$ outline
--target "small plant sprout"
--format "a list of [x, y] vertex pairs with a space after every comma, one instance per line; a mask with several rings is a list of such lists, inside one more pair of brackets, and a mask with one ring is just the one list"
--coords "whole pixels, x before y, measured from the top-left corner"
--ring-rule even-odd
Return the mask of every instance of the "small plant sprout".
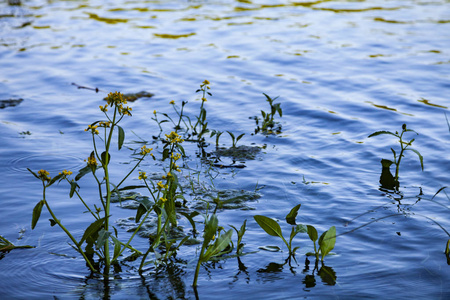
[[215, 139], [216, 148], [220, 147], [219, 146], [219, 141], [220, 137], [223, 133], [222, 131], [212, 130], [211, 133], [210, 138], [215, 137], [213, 136], [217, 137]]
[[[411, 129], [407, 128], [406, 124], [402, 124], [402, 130], [400, 134], [396, 131], [395, 133], [388, 131], [378, 131], [371, 134], [367, 137], [372, 137], [380, 135], [386, 135], [384, 134], [395, 136], [398, 140], [401, 148], [399, 155], [392, 147], [391, 150], [394, 156], [394, 160], [390, 162], [396, 166], [396, 169], [394, 179], [395, 182], [398, 183], [399, 175], [399, 169], [401, 160], [404, 156], [404, 152], [408, 150], [413, 152], [417, 154], [419, 158], [422, 170], [424, 169], [423, 164], [423, 157], [420, 152], [410, 147], [415, 140], [414, 138], [408, 141], [404, 141], [404, 134], [408, 132], [412, 132], [418, 135], [418, 133]], [[383, 167], [388, 166], [389, 160], [384, 160]]]
[[301, 203], [293, 207], [286, 217], [286, 222], [291, 225], [293, 225], [291, 229], [291, 233], [289, 237], [289, 243], [283, 235], [282, 230], [279, 224], [274, 220], [268, 217], [261, 215], [255, 215], [254, 218], [258, 224], [267, 234], [281, 238], [287, 247], [289, 252], [289, 261], [292, 256], [295, 261], [295, 251], [301, 247], [292, 247], [292, 242], [295, 236], [299, 233], [308, 231], [304, 225], [296, 225], [295, 221], [299, 208], [300, 210]]
[[[319, 255], [321, 255], [321, 260], [322, 264], [325, 256], [329, 254], [332, 249], [334, 248], [336, 239], [336, 230], [335, 226], [333, 226], [322, 234], [319, 239], [318, 238], [318, 233], [314, 226], [310, 225], [307, 225], [307, 233], [311, 240], [314, 244], [314, 253], [309, 252], [307, 255], [315, 255], [317, 262], [319, 259]], [[316, 243], [317, 239], [318, 239], [319, 248], [317, 249]]]
[[[261, 131], [264, 133], [269, 134], [273, 133], [275, 125], [278, 123], [274, 120], [277, 113], [282, 118], [282, 114], [281, 103], [274, 103], [274, 101], [279, 97], [272, 98], [266, 94], [264, 93], [262, 94], [266, 97], [266, 101], [268, 101], [270, 106], [270, 112], [266, 112], [262, 110], [261, 109], [262, 121], [261, 128], [259, 125], [259, 118], [255, 117], [257, 128], [254, 133]], [[279, 125], [275, 132], [281, 132], [281, 125]]]
[[194, 277], [193, 286], [196, 287], [201, 264], [206, 262], [212, 258], [227, 253], [226, 249], [230, 244], [233, 231], [232, 228], [223, 234], [220, 232], [224, 229], [218, 226], [218, 219], [215, 213], [209, 216], [207, 214], [205, 217], [205, 225], [204, 230], [203, 241], [201, 249], [197, 263], [195, 272]]
[[241, 134], [236, 138], [232, 132], [228, 131], [227, 131], [230, 136], [232, 140], [232, 148], [236, 148], [237, 143], [245, 134], [246, 133]]

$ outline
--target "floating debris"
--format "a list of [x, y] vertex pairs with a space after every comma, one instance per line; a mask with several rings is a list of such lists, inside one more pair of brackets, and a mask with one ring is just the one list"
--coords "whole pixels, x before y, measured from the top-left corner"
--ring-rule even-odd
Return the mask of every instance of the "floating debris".
[[2, 109], [8, 107], [13, 107], [18, 105], [24, 100], [20, 98], [17, 99], [14, 99], [0, 100], [0, 109]]

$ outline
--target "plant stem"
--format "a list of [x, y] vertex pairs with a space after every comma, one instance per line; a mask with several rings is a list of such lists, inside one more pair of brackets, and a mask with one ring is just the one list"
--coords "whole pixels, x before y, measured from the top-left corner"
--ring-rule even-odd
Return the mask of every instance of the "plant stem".
[[61, 223], [56, 217], [52, 210], [51, 209], [45, 197], [45, 190], [46, 188], [44, 184], [44, 189], [43, 193], [44, 197], [43, 199], [46, 207], [53, 219], [58, 225], [68, 236], [76, 246], [78, 250], [82, 255], [89, 267], [93, 272], [97, 272], [97, 271], [93, 266], [90, 261], [86, 256], [84, 252], [79, 244], [76, 240], [71, 234]]

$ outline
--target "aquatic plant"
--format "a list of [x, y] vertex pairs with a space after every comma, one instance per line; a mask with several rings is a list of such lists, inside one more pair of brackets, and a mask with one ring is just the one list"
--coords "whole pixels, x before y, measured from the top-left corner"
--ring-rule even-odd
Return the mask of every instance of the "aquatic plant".
[[[319, 259], [319, 255], [321, 256], [321, 260], [322, 264], [325, 256], [329, 254], [332, 249], [334, 248], [336, 239], [336, 230], [335, 226], [330, 227], [330, 229], [326, 231], [321, 235], [319, 239], [318, 238], [318, 233], [315, 227], [311, 225], [307, 225], [307, 233], [314, 245], [314, 253], [307, 253], [307, 255], [315, 255], [317, 262]], [[319, 248], [317, 248], [316, 244], [317, 238], [318, 242]]]
[[229, 252], [225, 250], [230, 244], [233, 231], [231, 229], [222, 234], [221, 232], [224, 231], [223, 227], [218, 227], [218, 219], [215, 213], [211, 215], [205, 215], [203, 241], [199, 256], [198, 258], [194, 276], [193, 287], [197, 286], [197, 282], [201, 264], [206, 262], [215, 256], [219, 256]]
[[[417, 135], [419, 134], [415, 131], [407, 128], [406, 124], [402, 124], [402, 130], [400, 134], [396, 131], [395, 133], [388, 131], [378, 131], [373, 133], [368, 136], [368, 138], [380, 135], [391, 135], [397, 138], [400, 145], [400, 151], [398, 155], [396, 151], [392, 147], [391, 150], [394, 157], [393, 161], [389, 160], [383, 160], [382, 163], [384, 168], [389, 167], [387, 163], [395, 164], [396, 168], [394, 178], [395, 186], [398, 186], [399, 170], [402, 157], [404, 157], [404, 152], [408, 150], [413, 152], [417, 154], [419, 158], [422, 170], [423, 172], [423, 157], [420, 152], [412, 148], [409, 148], [415, 140], [414, 138], [408, 141], [404, 141], [403, 135], [408, 132], [413, 132]], [[381, 182], [381, 177], [380, 180]]]
[[[266, 134], [270, 134], [273, 133], [275, 125], [277, 125], [277, 122], [275, 122], [275, 115], [278, 113], [279, 116], [282, 117], [282, 114], [281, 103], [274, 103], [274, 101], [279, 97], [271, 98], [271, 97], [264, 93], [262, 94], [266, 97], [266, 101], [269, 102], [270, 108], [270, 112], [266, 112], [263, 110], [261, 110], [262, 122], [261, 126], [259, 126], [259, 119], [258, 117], [254, 117], [257, 127], [254, 132], [257, 133], [261, 131]], [[281, 125], [278, 124], [278, 127], [274, 130], [278, 133], [281, 132]]]
[[[288, 243], [287, 239], [283, 235], [281, 228], [277, 221], [262, 215], [257, 215], [253, 217], [258, 224], [267, 234], [281, 238], [287, 247], [289, 254], [288, 261], [291, 257], [295, 259], [295, 252], [301, 247], [292, 247], [292, 241], [298, 233], [307, 233], [314, 244], [314, 254], [318, 262], [319, 258], [320, 253], [322, 263], [325, 256], [328, 255], [335, 245], [336, 237], [336, 228], [333, 226], [321, 235], [318, 242], [319, 246], [317, 250], [316, 244], [318, 233], [314, 226], [308, 225], [296, 224], [296, 218], [301, 205], [300, 203], [292, 208], [285, 218], [288, 224], [292, 225]], [[307, 255], [311, 255], [311, 253], [307, 253]]]
[[13, 249], [26, 248], [33, 248], [33, 246], [27, 245], [15, 245], [11, 242], [2, 236], [0, 234], [0, 252], [7, 252]]
[[226, 132], [230, 135], [230, 136], [232, 140], [232, 148], [236, 148], [237, 142], [246, 134], [244, 133], [240, 134], [239, 136], [235, 137], [233, 133], [229, 131]]
[[[145, 146], [141, 148], [140, 156], [135, 165], [124, 177], [119, 184], [113, 184], [110, 179], [109, 165], [111, 161], [110, 153], [112, 144], [113, 135], [117, 130], [117, 146], [119, 150], [123, 147], [125, 133], [122, 127], [118, 125], [125, 116], [131, 116], [132, 108], [124, 105], [128, 103], [120, 92], [109, 93], [105, 105], [98, 106], [107, 119], [96, 121], [90, 125], [84, 130], [91, 134], [94, 149], [86, 160], [86, 166], [80, 170], [74, 179], [68, 180], [73, 171], [64, 170], [51, 179], [49, 172], [42, 169], [36, 173], [28, 169], [36, 178], [42, 182], [43, 190], [42, 200], [37, 203], [33, 210], [31, 227], [34, 229], [40, 217], [44, 205], [52, 217], [49, 222], [51, 226], [57, 225], [65, 232], [72, 242], [72, 247], [82, 255], [90, 269], [94, 272], [99, 272], [94, 259], [94, 255], [98, 256], [100, 262], [104, 264], [104, 272], [108, 275], [110, 266], [115, 263], [119, 255], [126, 249], [139, 253], [139, 251], [131, 247], [130, 243], [135, 233], [126, 244], [119, 240], [117, 230], [110, 223], [111, 196], [115, 193], [119, 194], [119, 188], [144, 159], [152, 151]], [[55, 183], [64, 180], [69, 183], [70, 187], [69, 197], [72, 198], [76, 194], [79, 199], [95, 220], [86, 228], [82, 238], [78, 241], [56, 216], [47, 198], [47, 189]], [[90, 207], [78, 191], [80, 187], [77, 182], [90, 172], [98, 186], [99, 206]], [[113, 256], [110, 252], [110, 242], [114, 245]], [[107, 113], [111, 107], [113, 113]], [[104, 150], [101, 153], [100, 144]], [[100, 168], [102, 173], [98, 174]], [[112, 226], [114, 232], [110, 231]]]

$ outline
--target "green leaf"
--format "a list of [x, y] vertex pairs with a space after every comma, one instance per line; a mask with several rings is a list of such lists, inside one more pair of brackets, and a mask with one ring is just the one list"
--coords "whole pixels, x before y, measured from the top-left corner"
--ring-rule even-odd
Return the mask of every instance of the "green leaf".
[[163, 159], [163, 161], [169, 157], [170, 149], [167, 148], [163, 150], [162, 161]]
[[234, 142], [235, 138], [235, 137], [233, 133], [229, 131], [227, 131], [231, 137]]
[[79, 245], [80, 245], [89, 237], [97, 233], [103, 225], [105, 220], [105, 216], [104, 218], [98, 219], [88, 226], [83, 235], [81, 241], [80, 239]]
[[328, 231], [324, 232], [319, 240], [319, 243], [322, 256], [322, 261], [325, 256], [334, 248], [336, 239], [336, 230], [335, 226], [332, 226]]
[[392, 135], [398, 138], [399, 138], [398, 134], [395, 134], [389, 131], [378, 131], [376, 132], [375, 132], [369, 135], [368, 138], [384, 134]]
[[45, 204], [45, 200], [40, 200], [36, 205], [33, 210], [32, 219], [32, 221], [31, 228], [34, 229], [40, 217], [43, 205]]
[[28, 171], [32, 174], [38, 179], [41, 180], [41, 178], [39, 178], [39, 177], [36, 173], [31, 170], [32, 169], [27, 168]]
[[200, 214], [199, 212], [195, 211], [190, 213], [184, 212], [178, 212], [182, 215], [187, 218], [187, 219], [190, 223], [195, 233], [196, 229], [195, 221], [192, 219], [196, 216]]
[[99, 231], [98, 236], [98, 238], [96, 242], [96, 247], [97, 249], [101, 249], [107, 243], [108, 243], [109, 238], [111, 234], [111, 232], [107, 231], [103, 228]]
[[280, 225], [274, 220], [265, 216], [261, 215], [255, 215], [254, 218], [255, 220], [262, 229], [268, 234], [272, 236], [275, 236], [282, 237], [282, 231]]
[[204, 240], [203, 245], [208, 245], [211, 240], [216, 233], [218, 225], [218, 219], [216, 215], [214, 214], [209, 217], [209, 218], [206, 222], [204, 232]]
[[137, 210], [135, 218], [135, 222], [137, 223], [139, 222], [141, 217], [147, 212], [147, 210], [144, 205], [140, 204]]
[[90, 167], [91, 166], [85, 166], [84, 168], [80, 169], [78, 174], [76, 175], [75, 180], [76, 181], [80, 180], [83, 176], [93, 171], [92, 170]]
[[299, 205], [294, 206], [288, 214], [287, 216], [286, 214], [286, 220], [288, 224], [292, 225], [296, 225], [296, 217], [301, 206], [301, 204], [297, 204]]
[[[105, 151], [101, 153], [101, 158], [103, 165], [108, 165], [111, 159], [111, 155]], [[109, 156], [106, 156], [107, 155]]]
[[306, 226], [302, 224], [298, 224], [295, 228], [296, 232], [299, 233], [307, 233], [307, 226]]
[[177, 144], [178, 149], [179, 149], [183, 156], [184, 158], [186, 156], [184, 148], [179, 144]]
[[205, 253], [202, 260], [204, 261], [208, 261], [211, 257], [218, 255], [230, 244], [233, 231], [234, 230], [230, 229], [224, 234], [220, 235], [214, 243], [215, 244], [211, 245]]
[[55, 226], [57, 223], [54, 219], [49, 219], [51, 227]]
[[313, 242], [314, 242], [318, 239], [318, 235], [317, 231], [314, 226], [310, 225], [307, 225], [307, 231], [308, 235]]
[[72, 180], [70, 183], [71, 187], [69, 195], [70, 198], [72, 198], [74, 193], [75, 193], [76, 188], [80, 188], [76, 181]]
[[123, 128], [117, 125], [118, 129], [118, 148], [119, 150], [122, 148], [124, 141], [125, 137], [125, 133], [123, 129]]
[[53, 178], [51, 180], [47, 186], [50, 186], [55, 183], [55, 182], [63, 177], [63, 174], [59, 174], [57, 175]]
[[114, 250], [113, 261], [116, 260], [119, 255], [121, 248], [121, 244], [120, 242], [116, 237], [112, 236], [111, 237], [114, 243]]
[[419, 156], [421, 167], [423, 172], [424, 169], [423, 162], [423, 157], [420, 153], [420, 152], [414, 149], [408, 148], [410, 149], [405, 149], [408, 150], [413, 151], [415, 153]]
[[237, 137], [236, 141], [238, 141], [246, 134], [244, 133], [243, 133]]

